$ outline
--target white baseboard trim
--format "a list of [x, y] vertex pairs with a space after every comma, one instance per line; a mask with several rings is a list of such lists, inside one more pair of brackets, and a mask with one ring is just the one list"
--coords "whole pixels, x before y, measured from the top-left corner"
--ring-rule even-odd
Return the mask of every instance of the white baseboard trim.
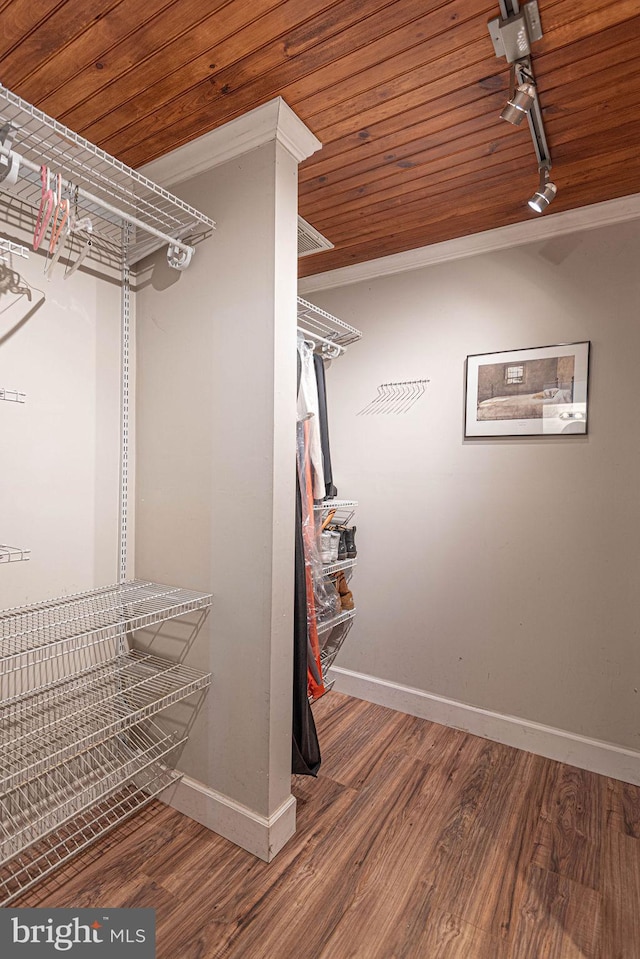
[[184, 775], [180, 782], [166, 790], [161, 797], [167, 804], [265, 861], [270, 862], [295, 833], [296, 815], [296, 798], [291, 794], [269, 818], [263, 816], [198, 781]]
[[372, 676], [333, 666], [331, 673], [335, 690], [349, 695], [485, 738], [629, 783], [640, 785], [640, 752], [603, 741], [591, 739], [568, 731], [547, 726], [513, 716], [493, 712]]

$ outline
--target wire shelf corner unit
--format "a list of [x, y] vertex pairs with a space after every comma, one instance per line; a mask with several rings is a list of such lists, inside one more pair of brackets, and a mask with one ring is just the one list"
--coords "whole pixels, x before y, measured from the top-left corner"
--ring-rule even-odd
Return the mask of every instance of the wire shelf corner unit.
[[152, 718], [161, 711], [210, 685], [210, 674], [129, 647], [126, 637], [130, 631], [210, 607], [212, 595], [144, 581], [132, 581], [0, 613], [0, 906], [5, 906], [90, 843], [133, 814], [180, 777], [166, 766], [169, 755], [185, 742], [185, 734], [163, 730]]
[[17, 202], [38, 210], [42, 191], [40, 177], [42, 166], [48, 167], [52, 174], [61, 174], [74, 211], [76, 197], [79, 215], [91, 217], [96, 236], [106, 241], [100, 255], [118, 269], [122, 263], [123, 225], [128, 223], [131, 229], [127, 256], [130, 266], [167, 243], [184, 265], [188, 264], [194, 249], [186, 240], [216, 228], [213, 220], [135, 170], [129, 167], [6, 88], [0, 84], [0, 125], [3, 134], [0, 153], [10, 164], [14, 157], [19, 164], [17, 182], [11, 186], [1, 185]]

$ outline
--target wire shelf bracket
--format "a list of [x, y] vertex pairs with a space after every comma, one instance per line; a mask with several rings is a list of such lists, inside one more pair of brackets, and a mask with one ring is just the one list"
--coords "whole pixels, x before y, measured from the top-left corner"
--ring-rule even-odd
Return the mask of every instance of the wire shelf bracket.
[[91, 217], [95, 235], [104, 238], [112, 249], [112, 266], [120, 266], [121, 232], [124, 223], [130, 224], [133, 233], [128, 263], [132, 265], [164, 245], [168, 245], [168, 262], [174, 269], [186, 269], [195, 249], [185, 239], [210, 232], [216, 226], [212, 219], [41, 111], [0, 84], [0, 124], [1, 128], [0, 160], [7, 171], [0, 187], [31, 208], [38, 209], [42, 193], [41, 170], [44, 166], [63, 177], [63, 186], [75, 210], [76, 200], [83, 216]]
[[26, 393], [15, 390], [7, 389], [0, 386], [0, 401], [4, 401], [20, 403], [25, 403], [26, 399]]
[[14, 562], [27, 561], [31, 558], [31, 551], [32, 550], [5, 545], [0, 545], [0, 564], [2, 564]]
[[14, 255], [23, 258], [29, 258], [29, 253], [26, 247], [4, 238], [0, 238], [0, 262], [7, 262], [7, 256]]

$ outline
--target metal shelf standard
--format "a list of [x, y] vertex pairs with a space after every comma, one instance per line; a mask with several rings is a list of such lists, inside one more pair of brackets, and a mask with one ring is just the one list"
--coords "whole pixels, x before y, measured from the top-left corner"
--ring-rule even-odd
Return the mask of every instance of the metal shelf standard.
[[112, 264], [120, 268], [123, 224], [129, 224], [134, 232], [128, 251], [128, 261], [131, 265], [165, 244], [180, 258], [187, 259], [178, 268], [188, 264], [194, 248], [180, 238], [209, 231], [216, 226], [213, 220], [44, 113], [0, 84], [0, 125], [3, 129], [0, 154], [10, 164], [19, 163], [17, 183], [3, 186], [18, 200], [37, 210], [42, 194], [40, 176], [43, 165], [64, 176], [64, 187], [71, 201], [73, 214], [77, 197], [80, 216], [91, 217], [95, 234], [103, 237], [113, 249]]
[[0, 612], [0, 675], [62, 655], [122, 637], [125, 633], [210, 606], [212, 599], [211, 595], [149, 582], [136, 580], [42, 603]]

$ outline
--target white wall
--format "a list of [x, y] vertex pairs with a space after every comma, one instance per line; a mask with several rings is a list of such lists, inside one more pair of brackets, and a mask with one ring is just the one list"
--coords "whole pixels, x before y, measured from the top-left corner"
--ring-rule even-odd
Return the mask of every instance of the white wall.
[[[358, 497], [358, 566], [352, 581], [358, 617], [336, 665], [457, 701], [627, 747], [640, 748], [640, 392], [637, 385], [640, 350], [640, 227], [636, 221], [400, 274], [304, 296], [363, 330], [364, 336], [328, 373], [334, 478], [341, 496]], [[591, 339], [589, 436], [464, 441], [463, 435], [464, 367], [466, 355]], [[429, 377], [427, 395], [405, 416], [357, 416], [382, 382]]]
[[[0, 609], [114, 583], [118, 577], [118, 533], [120, 394], [120, 285], [81, 269], [68, 281], [63, 281], [64, 265], [59, 262], [50, 282], [43, 274], [44, 256], [32, 253], [28, 261], [15, 257], [8, 266], [19, 275], [18, 285], [31, 290], [31, 299], [9, 292], [5, 282], [0, 293], [0, 386], [26, 392], [25, 405], [0, 401], [0, 542], [32, 549], [30, 561], [0, 565]], [[0, 264], [0, 278], [8, 276]]]

